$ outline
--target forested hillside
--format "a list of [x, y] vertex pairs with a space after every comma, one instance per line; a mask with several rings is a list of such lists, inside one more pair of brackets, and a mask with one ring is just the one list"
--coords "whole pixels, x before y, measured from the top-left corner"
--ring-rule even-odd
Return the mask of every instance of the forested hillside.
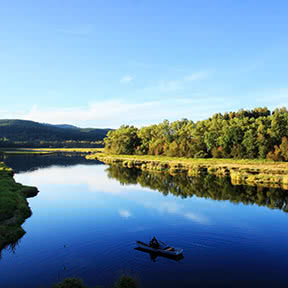
[[170, 123], [166, 120], [158, 125], [153, 125], [145, 127], [139, 129], [132, 126], [122, 126], [116, 130], [108, 132], [107, 138], [105, 138], [105, 150], [107, 153], [120, 154], [159, 155], [185, 157], [204, 158], [256, 158], [288, 161], [288, 113], [287, 108], [275, 109], [272, 113], [265, 107], [252, 110], [243, 110], [222, 114], [219, 113], [206, 120], [195, 122], [185, 119]]
[[69, 125], [57, 125], [43, 124], [31, 121], [21, 120], [0, 120], [0, 147], [98, 147], [101, 143], [109, 130], [110, 129], [91, 129], [93, 128], [83, 129]]

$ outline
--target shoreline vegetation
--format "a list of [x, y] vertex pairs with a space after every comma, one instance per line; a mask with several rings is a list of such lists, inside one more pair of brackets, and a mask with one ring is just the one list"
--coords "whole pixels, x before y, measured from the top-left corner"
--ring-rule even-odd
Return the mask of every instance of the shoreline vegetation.
[[48, 152], [52, 153], [57, 152], [67, 152], [84, 153], [88, 153], [86, 154], [93, 153], [97, 153], [104, 152], [104, 148], [78, 148], [74, 147], [76, 148], [40, 148], [22, 149], [23, 150], [29, 150], [33, 152]]
[[156, 171], [167, 171], [171, 174], [186, 172], [189, 176], [195, 176], [203, 174], [213, 174], [217, 176], [229, 176], [233, 184], [245, 184], [259, 186], [270, 186], [282, 188], [288, 190], [288, 111], [285, 107], [271, 111], [262, 107], [251, 110], [241, 110], [224, 114], [218, 113], [205, 120], [195, 122], [185, 119], [172, 122], [165, 120], [161, 123], [140, 128], [122, 125], [119, 129], [109, 131], [104, 141], [105, 145], [104, 154], [87, 155], [86, 159], [96, 159], [108, 164], [119, 164], [125, 167]]
[[0, 251], [4, 248], [10, 245], [13, 249], [17, 243], [17, 241], [26, 233], [21, 226], [27, 218], [29, 218], [32, 214], [32, 213], [27, 201], [27, 198], [36, 196], [38, 193], [38, 188], [30, 186], [26, 186], [16, 182], [13, 177], [14, 173], [12, 169], [7, 167], [3, 162], [0, 162]]
[[[104, 288], [104, 286], [99, 286], [99, 285], [91, 287], [86, 287], [88, 286], [84, 285], [82, 279], [72, 277], [74, 278], [67, 278], [62, 281], [58, 283], [53, 285], [52, 288], [94, 288], [92, 287], [99, 288]], [[123, 274], [123, 275], [119, 277], [117, 281], [114, 283], [113, 288], [139, 288], [140, 286], [139, 282], [136, 278], [131, 276], [128, 274]]]
[[0, 153], [4, 154], [5, 155], [30, 155], [28, 154], [35, 155], [43, 155], [52, 154], [60, 152], [67, 153], [82, 153], [84, 154], [104, 152], [104, 148], [15, 148], [0, 148]]
[[98, 160], [107, 164], [118, 165], [129, 168], [137, 168], [146, 171], [165, 171], [172, 175], [180, 173], [187, 173], [188, 176], [196, 176], [212, 174], [218, 177], [230, 177], [232, 185], [244, 185], [280, 188], [288, 190], [288, 162], [278, 162], [267, 160], [241, 159], [201, 159], [178, 157], [172, 157], [145, 155], [117, 155], [101, 153], [96, 154], [91, 154], [86, 156], [86, 159], [93, 160]]
[[265, 107], [252, 110], [241, 110], [224, 114], [218, 113], [206, 120], [202, 120], [195, 123], [191, 120], [184, 119], [172, 122], [165, 120], [160, 124], [137, 128], [133, 126], [123, 125], [118, 129], [109, 131], [105, 140], [105, 152], [111, 154], [145, 155], [166, 156], [170, 157], [239, 159], [266, 159], [276, 161], [288, 161], [288, 110], [284, 107], [280, 109], [275, 109], [272, 113]]

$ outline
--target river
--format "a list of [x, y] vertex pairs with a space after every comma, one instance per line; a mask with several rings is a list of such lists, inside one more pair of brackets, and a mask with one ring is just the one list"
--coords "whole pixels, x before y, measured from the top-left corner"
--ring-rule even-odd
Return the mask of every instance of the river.
[[[126, 168], [110, 167], [95, 161], [87, 161], [82, 157], [69, 157], [58, 155], [44, 155], [40, 156], [10, 156], [5, 159], [6, 163], [16, 171], [15, 179], [22, 184], [37, 186], [40, 192], [36, 197], [29, 199], [29, 204], [34, 214], [22, 225], [26, 233], [15, 248], [3, 250], [0, 262], [0, 287], [50, 287], [54, 283], [67, 277], [80, 277], [87, 286], [103, 285], [105, 287], [113, 287], [114, 282], [122, 273], [128, 273], [137, 278], [143, 287], [287, 287], [288, 231], [288, 216], [286, 207], [288, 191], [252, 187], [232, 186], [228, 179], [218, 179], [214, 177], [198, 178], [189, 178], [181, 175], [173, 177], [165, 174], [152, 174]], [[154, 236], [167, 243], [184, 249], [182, 259], [169, 259], [136, 250], [135, 240], [148, 241]]]

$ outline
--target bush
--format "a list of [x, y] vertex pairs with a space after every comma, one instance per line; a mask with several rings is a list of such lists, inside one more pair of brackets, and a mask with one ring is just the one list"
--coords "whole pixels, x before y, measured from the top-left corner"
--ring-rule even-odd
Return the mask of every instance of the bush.
[[63, 281], [58, 283], [59, 284], [55, 284], [51, 287], [56, 288], [85, 288], [81, 279], [73, 278], [67, 278]]
[[132, 276], [124, 275], [123, 276], [122, 275], [116, 283], [115, 281], [114, 288], [137, 288], [138, 286], [136, 279], [131, 277]]

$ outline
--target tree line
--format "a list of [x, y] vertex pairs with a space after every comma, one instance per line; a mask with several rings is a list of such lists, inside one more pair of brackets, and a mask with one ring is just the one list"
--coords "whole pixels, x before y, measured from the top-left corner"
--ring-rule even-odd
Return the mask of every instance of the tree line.
[[184, 119], [172, 122], [165, 120], [161, 123], [139, 128], [132, 126], [123, 125], [117, 130], [109, 131], [105, 140], [105, 152], [115, 154], [158, 155], [195, 158], [236, 158], [240, 159], [244, 158], [251, 159], [257, 158], [264, 159], [269, 159], [277, 161], [288, 161], [288, 112], [285, 107], [275, 109], [272, 113], [267, 107], [250, 110], [241, 110], [224, 114], [218, 113], [206, 120], [194, 122], [191, 120]]

